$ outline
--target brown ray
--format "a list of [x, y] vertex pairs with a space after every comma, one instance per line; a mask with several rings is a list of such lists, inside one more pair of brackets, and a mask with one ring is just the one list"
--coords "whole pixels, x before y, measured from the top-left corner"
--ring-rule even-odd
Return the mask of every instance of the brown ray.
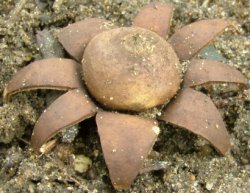
[[246, 85], [247, 83], [247, 79], [235, 68], [217, 61], [211, 60], [204, 60], [200, 59], [202, 60], [195, 60], [191, 61], [184, 77], [184, 86], [187, 87], [191, 87], [208, 83], [236, 83]]
[[98, 130], [105, 159], [107, 165], [109, 170], [110, 177], [115, 188], [118, 189], [128, 189], [138, 174], [143, 165], [144, 161], [147, 157], [153, 146], [159, 131], [156, 120], [135, 116], [123, 114], [107, 112], [98, 112], [96, 119]]
[[108, 21], [103, 19], [93, 18], [89, 18], [84, 20], [71, 24], [64, 28], [63, 27], [59, 33], [58, 32], [58, 37], [59, 41], [70, 55], [76, 59], [76, 60], [81, 61], [83, 54], [85, 48], [90, 40], [96, 35], [101, 32], [106, 31], [115, 27], [112, 23]]
[[202, 137], [210, 142], [220, 153], [224, 155], [230, 148], [230, 142], [229, 135], [226, 129], [222, 118], [219, 112], [213, 103], [210, 98], [203, 94], [190, 88], [186, 88], [178, 95], [176, 99], [169, 104], [166, 108], [163, 115], [158, 119], [168, 122], [172, 124], [186, 129]]
[[170, 26], [171, 18], [172, 20], [173, 11], [172, 6], [168, 4], [164, 3], [158, 3], [151, 3], [143, 7], [135, 18], [132, 26], [145, 28], [155, 32], [159, 35], [165, 38], [166, 35]]
[[4, 98], [7, 102], [12, 94], [24, 91], [38, 89], [45, 89], [66, 90], [76, 88], [80, 88], [82, 84], [81, 76], [80, 74], [81, 70], [81, 66], [73, 60], [68, 59], [54, 58], [46, 59], [36, 61], [23, 68], [15, 74], [8, 84], [4, 91]]
[[96, 111], [96, 107], [92, 101], [87, 96], [83, 90], [79, 89], [75, 89], [70, 91], [69, 91], [54, 101], [43, 113], [38, 120], [34, 128], [33, 133], [31, 139], [31, 144], [35, 151], [39, 151], [42, 145], [44, 144], [52, 137], [60, 131], [64, 129], [74, 125], [82, 121], [95, 115]]
[[223, 32], [225, 28], [232, 26], [231, 22], [221, 19], [210, 19], [208, 20], [203, 20], [192, 23], [183, 27], [175, 32], [169, 40], [169, 42], [173, 47], [177, 54], [180, 60], [186, 60], [190, 59], [197, 54], [200, 50], [206, 46], [214, 39]]

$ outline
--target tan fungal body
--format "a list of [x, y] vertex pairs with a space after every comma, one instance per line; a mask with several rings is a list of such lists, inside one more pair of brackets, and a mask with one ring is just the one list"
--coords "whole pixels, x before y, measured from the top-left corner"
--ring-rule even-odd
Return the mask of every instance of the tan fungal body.
[[[202, 84], [218, 82], [223, 83], [237, 83], [246, 86], [248, 82], [241, 73], [234, 68], [216, 61], [206, 60], [192, 60], [184, 76], [184, 88], [174, 97], [179, 89], [180, 83], [179, 60], [189, 60], [227, 28], [232, 25], [229, 21], [218, 19], [211, 19], [198, 21], [183, 27], [172, 35], [168, 43], [164, 38], [169, 28], [172, 15], [172, 5], [161, 3], [151, 3], [143, 8], [134, 20], [133, 27], [117, 28], [105, 20], [96, 18], [88, 19], [77, 22], [62, 29], [58, 35], [59, 41], [70, 55], [78, 61], [82, 61], [82, 66], [73, 60], [57, 58], [45, 59], [33, 62], [19, 71], [10, 81], [4, 91], [4, 98], [7, 102], [12, 94], [35, 89], [48, 89], [63, 90], [68, 91], [53, 102], [42, 114], [35, 125], [31, 139], [31, 145], [35, 151], [45, 152], [61, 140], [51, 140], [47, 146], [43, 145], [59, 132], [97, 114], [96, 121], [104, 156], [110, 175], [111, 180], [115, 189], [128, 189], [136, 178], [153, 146], [159, 132], [156, 119], [150, 119], [133, 114], [133, 115], [104, 111], [97, 107], [91, 99], [95, 98], [102, 106], [115, 110], [142, 111], [155, 106], [169, 102], [166, 106], [163, 114], [159, 119], [185, 129], [198, 135], [207, 140], [223, 155], [230, 150], [230, 137], [226, 129], [221, 116], [209, 97], [191, 88]], [[83, 87], [84, 82], [90, 94], [89, 98]]]
[[180, 81], [179, 66], [179, 62], [175, 53], [169, 44], [162, 38], [155, 33], [141, 28], [118, 28], [100, 34], [91, 40], [86, 49], [82, 60], [85, 83], [91, 94], [102, 104], [112, 109], [121, 110], [141, 111], [164, 103], [172, 98], [176, 93], [179, 88]]

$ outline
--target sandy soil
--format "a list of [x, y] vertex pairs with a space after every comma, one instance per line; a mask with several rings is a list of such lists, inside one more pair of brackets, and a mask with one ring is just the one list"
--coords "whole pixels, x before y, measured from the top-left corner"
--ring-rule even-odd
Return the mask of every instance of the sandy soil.
[[[80, 131], [72, 143], [60, 142], [52, 152], [43, 156], [36, 156], [30, 147], [29, 141], [33, 126], [41, 113], [60, 93], [49, 91], [33, 91], [15, 95], [10, 103], [6, 104], [0, 97], [0, 192], [115, 192], [111, 185], [103, 157], [95, 124], [93, 118], [81, 124], [73, 131]], [[231, 139], [231, 151], [224, 157], [220, 156], [207, 142], [189, 132], [161, 123], [161, 133], [154, 147], [156, 159], [166, 162], [167, 167], [163, 170], [146, 173], [138, 176], [131, 189], [123, 192], [143, 193], [150, 192], [181, 192], [218, 192], [237, 193], [249, 192], [250, 186], [250, 107], [249, 103], [250, 97], [250, 90], [239, 91], [235, 92], [226, 87], [222, 87], [220, 92], [217, 88], [210, 95], [215, 102], [225, 120]], [[59, 28], [88, 17], [96, 17], [108, 19], [122, 26], [129, 26], [132, 20], [140, 8], [150, 1], [144, 0], [133, 1], [109, 0], [77, 0], [73, 1], [59, 0], [5, 0], [0, 2], [0, 95], [13, 74], [32, 61], [40, 59], [46, 54], [46, 50], [38, 48], [35, 36], [37, 32], [46, 29], [54, 32]], [[178, 0], [172, 0], [175, 10], [171, 30], [171, 34], [178, 28], [184, 25], [197, 20], [209, 18], [221, 18], [233, 20], [237, 30], [227, 32], [218, 38], [206, 53], [202, 52], [199, 57], [216, 58], [236, 67], [249, 79], [250, 75], [250, 4], [248, 0], [223, 0], [217, 1], [207, 0], [203, 1], [197, 0], [184, 1]], [[78, 173], [73, 160], [74, 156], [80, 159], [80, 165], [89, 168], [86, 172]], [[69, 138], [73, 136], [78, 132], [72, 132]], [[61, 49], [57, 43], [56, 48]], [[59, 51], [59, 56], [64, 51]]]

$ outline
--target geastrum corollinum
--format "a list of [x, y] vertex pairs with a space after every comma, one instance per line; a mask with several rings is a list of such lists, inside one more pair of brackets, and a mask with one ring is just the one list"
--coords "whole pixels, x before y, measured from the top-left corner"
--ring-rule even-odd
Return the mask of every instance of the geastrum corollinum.
[[[227, 28], [231, 26], [231, 22], [221, 19], [202, 20], [189, 24], [178, 30], [166, 41], [165, 36], [169, 29], [173, 10], [170, 5], [162, 3], [153, 3], [144, 7], [134, 19], [132, 27], [116, 27], [106, 20], [94, 18], [77, 22], [62, 29], [58, 35], [58, 39], [66, 50], [74, 59], [51, 58], [33, 62], [19, 71], [9, 82], [4, 93], [5, 100], [9, 100], [11, 95], [19, 92], [36, 89], [48, 89], [63, 90], [67, 92], [54, 101], [42, 114], [35, 125], [31, 139], [31, 144], [36, 152], [51, 138], [60, 131], [91, 117], [96, 115], [96, 122], [104, 156], [109, 172], [112, 183], [116, 189], [125, 189], [130, 187], [143, 165], [156, 140], [159, 130], [157, 119], [186, 129], [202, 137], [210, 142], [219, 153], [224, 154], [230, 149], [229, 135], [220, 114], [209, 97], [193, 89], [195, 86], [213, 83], [236, 83], [240, 85], [246, 85], [247, 81], [241, 73], [234, 68], [216, 61], [204, 59], [191, 60], [183, 79], [183, 86], [180, 90], [181, 78], [180, 61], [190, 60], [203, 48]], [[164, 104], [163, 114], [155, 119], [144, 117], [136, 113]], [[101, 108], [97, 108], [97, 102]], [[85, 86], [89, 94], [85, 90]]]

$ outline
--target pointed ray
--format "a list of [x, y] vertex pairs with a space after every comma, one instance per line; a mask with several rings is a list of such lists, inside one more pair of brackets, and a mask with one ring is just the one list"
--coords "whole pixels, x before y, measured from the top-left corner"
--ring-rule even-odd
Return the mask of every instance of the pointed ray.
[[195, 55], [203, 48], [208, 45], [211, 41], [224, 31], [225, 28], [232, 26], [232, 24], [228, 21], [221, 19], [211, 19], [209, 20], [203, 20], [195, 22], [185, 26], [177, 31], [172, 36], [169, 40], [169, 42], [173, 47], [177, 54], [180, 60], [186, 60], [190, 59]]
[[58, 37], [59, 41], [71, 56], [75, 58], [76, 60], [81, 61], [83, 54], [85, 48], [90, 40], [96, 35], [101, 32], [106, 31], [115, 27], [112, 23], [108, 21], [103, 19], [94, 18], [90, 18], [82, 21], [77, 22], [68, 26], [64, 28], [59, 32]]
[[136, 27], [140, 27], [148, 29], [155, 32], [159, 35], [165, 38], [167, 32], [169, 28], [173, 13], [173, 10], [171, 5], [164, 3], [152, 3], [142, 8], [136, 17], [133, 22], [133, 26]]
[[141, 169], [146, 158], [152, 147], [154, 143], [159, 132], [159, 129], [155, 120], [130, 115], [114, 113], [106, 112], [98, 112], [96, 119], [102, 147], [104, 154], [105, 160], [108, 167], [111, 179], [113, 184], [116, 189], [125, 189], [129, 188]]
[[203, 94], [190, 88], [186, 88], [178, 95], [176, 99], [169, 104], [164, 111], [164, 115], [159, 118], [160, 119], [170, 123], [186, 129], [204, 138], [210, 142], [220, 153], [224, 155], [230, 148], [230, 142], [229, 135], [225, 127], [224, 123], [220, 114], [213, 103], [210, 98]]
[[81, 72], [81, 66], [73, 60], [67, 59], [53, 58], [45, 59], [34, 62], [25, 67], [15, 74], [8, 84], [4, 91], [4, 99], [8, 102], [10, 95], [20, 92], [29, 90], [40, 89], [45, 89], [66, 90], [76, 88], [80, 88], [82, 83], [80, 72]]
[[187, 87], [191, 87], [208, 83], [236, 83], [244, 85], [248, 84], [247, 83], [247, 79], [235, 68], [217, 61], [209, 60], [193, 60], [189, 65], [189, 66], [184, 77], [184, 86]]
[[76, 89], [69, 91], [54, 101], [43, 113], [38, 120], [34, 128], [33, 133], [31, 139], [31, 144], [35, 151], [39, 151], [42, 145], [45, 143], [58, 132], [64, 129], [74, 125], [82, 121], [95, 115], [96, 111], [96, 106], [92, 102], [87, 96], [83, 90], [79, 89]]

